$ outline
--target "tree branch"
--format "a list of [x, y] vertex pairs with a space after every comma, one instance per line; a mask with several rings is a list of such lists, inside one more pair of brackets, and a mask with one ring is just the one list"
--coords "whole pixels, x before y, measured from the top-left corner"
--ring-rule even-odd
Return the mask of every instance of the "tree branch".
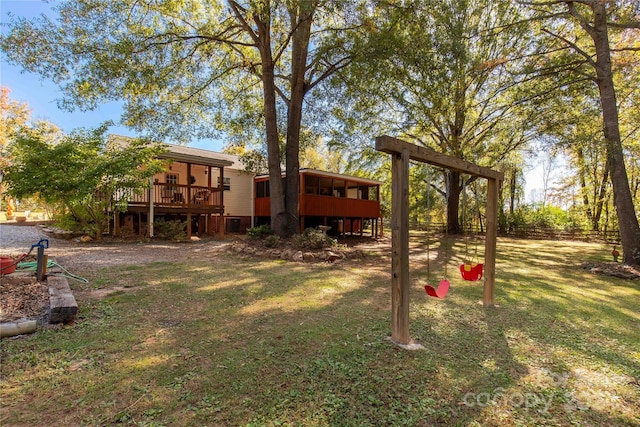
[[596, 64], [591, 55], [584, 51], [580, 48], [574, 43], [562, 36], [554, 33], [544, 28], [543, 27], [542, 31], [560, 40], [564, 43], [568, 45], [574, 50], [588, 61], [591, 66], [596, 67]]

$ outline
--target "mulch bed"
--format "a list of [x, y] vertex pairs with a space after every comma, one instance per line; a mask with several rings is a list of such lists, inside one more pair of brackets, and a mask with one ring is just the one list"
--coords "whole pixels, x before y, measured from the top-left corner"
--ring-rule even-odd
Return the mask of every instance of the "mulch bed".
[[[49, 298], [48, 285], [45, 283], [40, 283], [36, 281], [35, 272], [20, 272], [19, 270], [14, 273], [0, 277], [0, 322], [9, 322], [27, 318], [32, 319], [40, 319], [45, 316], [49, 306]], [[21, 260], [21, 262], [36, 261], [35, 255], [29, 255]], [[18, 260], [19, 256], [11, 256], [14, 260]]]
[[13, 277], [9, 276], [0, 278], [0, 322], [9, 322], [25, 318], [38, 319], [45, 315], [49, 305], [49, 300], [48, 285], [37, 282], [34, 277], [24, 276]]

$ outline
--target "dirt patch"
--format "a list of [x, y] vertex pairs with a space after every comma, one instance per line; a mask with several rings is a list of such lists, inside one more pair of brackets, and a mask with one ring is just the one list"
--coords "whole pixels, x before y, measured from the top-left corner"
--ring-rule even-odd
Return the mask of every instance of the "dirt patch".
[[640, 270], [636, 267], [614, 262], [585, 262], [580, 267], [595, 274], [600, 274], [631, 280], [640, 280]]

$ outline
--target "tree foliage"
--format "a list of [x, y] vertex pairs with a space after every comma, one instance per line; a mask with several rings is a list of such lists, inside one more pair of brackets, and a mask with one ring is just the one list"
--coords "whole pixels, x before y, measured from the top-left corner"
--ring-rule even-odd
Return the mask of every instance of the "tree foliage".
[[162, 170], [163, 164], [155, 158], [162, 148], [141, 139], [132, 141], [127, 147], [109, 146], [105, 134], [109, 126], [104, 125], [94, 130], [78, 130], [54, 140], [35, 133], [19, 133], [10, 147], [12, 162], [6, 169], [6, 179], [10, 194], [17, 198], [36, 196], [53, 206], [58, 206], [61, 212], [68, 212], [81, 231], [89, 233], [99, 239], [107, 228], [110, 212], [125, 210], [127, 197], [133, 192], [139, 193], [149, 186], [149, 177]]
[[32, 120], [31, 115], [31, 111], [26, 103], [17, 101], [10, 98], [10, 89], [6, 86], [0, 87], [0, 171], [5, 171], [11, 162], [11, 146], [15, 141], [18, 135], [25, 134], [39, 135], [44, 138], [53, 139], [59, 134], [60, 130], [52, 123], [40, 120]]
[[[509, 2], [486, 0], [452, 0], [448, 1], [426, 1], [390, 2], [380, 19], [380, 28], [372, 37], [377, 47], [376, 54], [357, 64], [358, 68], [343, 79], [349, 83], [345, 98], [350, 103], [335, 109], [345, 127], [378, 134], [392, 133], [445, 154], [495, 168], [511, 152], [526, 143], [530, 137], [511, 94], [512, 78], [505, 64], [509, 55], [518, 50], [527, 38], [526, 25], [518, 22], [518, 10]], [[466, 179], [452, 171], [448, 179], [440, 178], [440, 184], [451, 183], [448, 189], [440, 188], [448, 197], [448, 228], [451, 233], [459, 232], [459, 199]]]
[[[272, 227], [285, 235], [297, 227], [297, 192], [298, 158], [304, 99], [333, 73], [349, 65], [353, 52], [350, 32], [357, 31], [361, 2], [263, 0], [255, 1], [190, 0], [177, 2], [84, 0], [69, 0], [55, 6], [60, 19], [54, 20], [44, 16], [37, 20], [16, 19], [10, 24], [11, 30], [1, 41], [9, 60], [60, 84], [64, 92], [63, 107], [90, 109], [107, 100], [125, 100], [123, 123], [138, 130], [151, 132], [156, 139], [171, 138], [179, 140], [217, 136], [220, 130], [234, 136], [265, 141], [271, 184]], [[284, 159], [288, 176], [286, 186], [281, 188], [279, 168]]]
[[531, 17], [539, 27], [541, 43], [528, 55], [531, 60], [532, 78], [549, 80], [556, 83], [552, 87], [554, 92], [562, 93], [570, 84], [591, 82], [597, 90], [597, 98], [602, 116], [604, 146], [606, 150], [607, 166], [614, 192], [614, 200], [620, 229], [624, 263], [640, 265], [640, 230], [627, 174], [621, 133], [618, 94], [615, 75], [619, 72], [616, 65], [616, 54], [623, 54], [620, 66], [624, 68], [638, 60], [636, 54], [640, 49], [635, 43], [640, 33], [640, 16], [637, 3], [629, 0], [608, 1], [594, 0], [567, 1], [559, 0], [523, 1], [519, 2], [527, 7]]

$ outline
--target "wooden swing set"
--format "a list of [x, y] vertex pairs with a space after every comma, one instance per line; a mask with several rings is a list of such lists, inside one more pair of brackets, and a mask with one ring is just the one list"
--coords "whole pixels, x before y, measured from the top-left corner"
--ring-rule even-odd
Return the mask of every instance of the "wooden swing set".
[[404, 346], [413, 344], [409, 334], [409, 314], [410, 292], [409, 269], [409, 161], [413, 160], [487, 179], [486, 231], [484, 273], [483, 304], [486, 307], [494, 305], [495, 268], [498, 202], [498, 190], [504, 178], [504, 173], [457, 158], [445, 155], [426, 147], [421, 147], [390, 136], [381, 136], [376, 138], [375, 144], [376, 150], [390, 154], [392, 158], [392, 218], [391, 222], [392, 236], [392, 341]]

